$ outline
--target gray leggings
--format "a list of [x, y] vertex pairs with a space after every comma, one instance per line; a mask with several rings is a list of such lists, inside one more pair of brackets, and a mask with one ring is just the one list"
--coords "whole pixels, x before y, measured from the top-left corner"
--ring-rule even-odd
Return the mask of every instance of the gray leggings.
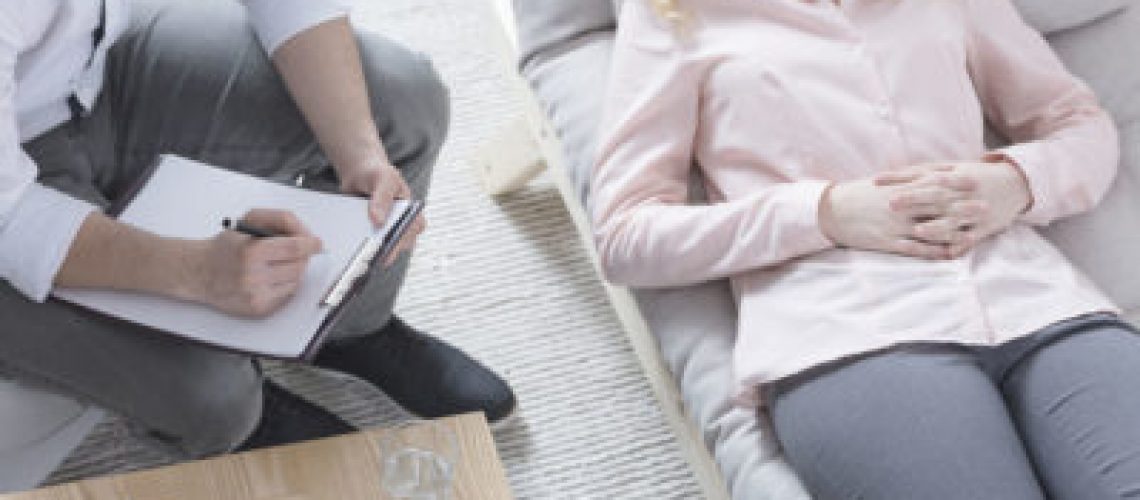
[[1140, 498], [1140, 389], [1140, 338], [1136, 330], [1108, 315], [1095, 315], [1057, 324], [1026, 338], [998, 347], [908, 346], [770, 387], [771, 417], [787, 458], [817, 500], [844, 499], [971, 499], [1029, 499], [1086, 500]]

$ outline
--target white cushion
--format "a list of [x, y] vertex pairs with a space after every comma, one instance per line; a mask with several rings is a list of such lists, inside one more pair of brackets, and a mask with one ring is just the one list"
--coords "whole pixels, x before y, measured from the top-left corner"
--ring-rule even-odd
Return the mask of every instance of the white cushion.
[[576, 49], [551, 58], [541, 55], [532, 60], [537, 64], [528, 65], [523, 69], [531, 84], [546, 106], [547, 115], [558, 134], [565, 152], [569, 177], [583, 206], [588, 206], [590, 174], [596, 145], [596, 128], [602, 112], [602, 92], [595, 91], [597, 85], [584, 89], [581, 82], [604, 82], [608, 80], [614, 36], [612, 30], [584, 35], [579, 38]]
[[735, 406], [732, 400], [732, 351], [736, 334], [736, 312], [730, 289], [723, 280], [695, 286], [675, 289], [635, 290], [634, 294], [650, 329], [658, 341], [663, 358], [681, 389], [687, 412], [702, 431], [704, 441], [718, 465], [733, 498], [739, 500], [806, 500], [810, 498], [798, 478], [783, 459], [768, 420], [758, 418], [754, 411]]

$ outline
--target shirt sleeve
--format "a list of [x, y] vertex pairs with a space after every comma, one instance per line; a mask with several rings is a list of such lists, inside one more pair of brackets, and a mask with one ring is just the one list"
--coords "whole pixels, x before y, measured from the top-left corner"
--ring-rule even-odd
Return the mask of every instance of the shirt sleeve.
[[701, 205], [688, 203], [688, 181], [694, 158], [694, 143], [700, 119], [701, 66], [690, 57], [683, 35], [677, 33], [642, 2], [626, 2], [622, 10], [597, 157], [591, 184], [594, 234], [602, 269], [611, 281], [639, 287], [681, 286], [720, 278], [776, 264], [833, 246], [819, 229], [817, 216], [820, 199], [827, 186], [825, 182], [791, 182], [757, 186], [754, 194], [746, 198]]
[[252, 25], [266, 51], [271, 54], [287, 41], [301, 32], [329, 20], [346, 16], [350, 9], [349, 0], [240, 0], [246, 5]]
[[0, 277], [32, 300], [43, 301], [49, 292], [56, 275], [79, 228], [94, 206], [35, 183], [38, 168], [20, 146], [14, 103], [16, 91], [15, 68], [20, 42], [20, 32], [10, 12], [0, 9]]
[[87, 216], [97, 208], [93, 205], [34, 182], [26, 186], [17, 204], [8, 211], [6, 222], [0, 230], [0, 275], [29, 299], [40, 302], [45, 300], [74, 240]]
[[1069, 73], [1041, 35], [1025, 23], [1009, 0], [969, 0], [965, 2], [968, 30], [968, 64], [975, 87], [990, 122], [1013, 142], [1012, 146], [990, 153], [990, 157], [1007, 159], [1019, 167], [1027, 178], [1033, 202], [1021, 220], [1034, 225], [1046, 225], [1055, 220], [1087, 211], [1099, 203], [1111, 185], [1117, 171], [1120, 154], [1118, 134], [1114, 124], [1088, 86]]

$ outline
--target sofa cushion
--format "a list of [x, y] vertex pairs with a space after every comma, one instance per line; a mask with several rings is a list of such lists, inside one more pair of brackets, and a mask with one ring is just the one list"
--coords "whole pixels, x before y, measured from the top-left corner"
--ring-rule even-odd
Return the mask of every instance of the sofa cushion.
[[103, 417], [101, 410], [65, 397], [11, 380], [6, 374], [0, 372], [0, 493], [23, 490], [35, 487], [53, 471]]
[[[514, 0], [514, 9], [518, 14], [519, 32], [524, 62], [530, 59], [535, 53], [553, 48], [559, 48], [583, 34], [601, 29], [612, 29], [616, 21], [616, 12], [624, 0]], [[1128, 0], [1014, 0], [1022, 14], [1030, 24], [1040, 31], [1047, 34], [1077, 27], [1104, 17], [1129, 5]]]
[[[808, 498], [793, 472], [782, 459], [767, 421], [732, 405], [728, 394], [735, 315], [731, 291], [724, 280], [680, 289], [635, 291], [642, 312], [658, 342], [662, 355], [681, 389], [690, 417], [696, 422], [723, 473], [734, 499], [799, 500]], [[1140, 109], [1137, 56], [1121, 52], [1140, 49], [1140, 7], [1091, 24], [1102, 15], [1071, 15], [1064, 24], [1032, 11], [1047, 3], [1075, 9], [1111, 3], [1100, 0], [1018, 0], [1033, 25], [1054, 33], [1050, 38], [1071, 69], [1089, 82], [1121, 125], [1125, 158], [1120, 177], [1102, 207], [1090, 214], [1063, 221], [1047, 229], [1045, 233], [1121, 304], [1140, 305], [1140, 266], [1132, 263], [1140, 253], [1140, 126], [1135, 125]], [[541, 25], [590, 21], [587, 25], [554, 29], [564, 36], [560, 45], [536, 34], [520, 34], [524, 57], [523, 71], [540, 97], [565, 148], [568, 170], [583, 201], [587, 193], [596, 132], [602, 108], [600, 86], [606, 79], [612, 36], [596, 16], [610, 0], [515, 0], [521, 32]], [[595, 16], [558, 17], [567, 4], [594, 11]], [[1068, 30], [1050, 29], [1066, 24], [1083, 27]], [[1133, 317], [1140, 321], [1140, 308], [1135, 308]], [[565, 38], [566, 33], [579, 33], [577, 37]], [[544, 46], [528, 46], [541, 40]]]
[[1040, 31], [1049, 34], [1083, 25], [1104, 17], [1123, 8], [1128, 4], [1127, 0], [1014, 0], [1026, 21]]
[[1075, 264], [1083, 270], [1120, 305], [1127, 310], [1140, 310], [1140, 266], [1136, 263], [1140, 252], [1140, 64], [1135, 63], [1140, 57], [1140, 6], [1131, 6], [1119, 15], [1050, 37], [1053, 45], [1070, 70], [1082, 78], [1096, 91], [1104, 107], [1115, 119], [1120, 129], [1122, 158], [1117, 179], [1100, 206], [1091, 212], [1057, 222], [1043, 231]]
[[737, 406], [733, 401], [732, 349], [736, 336], [736, 312], [731, 289], [724, 280], [682, 288], [634, 290], [637, 301], [651, 331], [657, 340], [663, 359], [680, 387], [687, 412], [697, 423], [705, 443], [719, 467], [732, 497], [738, 500], [809, 500], [811, 496], [783, 458], [768, 419], [758, 418], [755, 411]]
[[615, 0], [514, 0], [513, 4], [518, 30], [520, 50], [520, 62], [523, 67], [533, 63], [536, 57], [548, 58], [553, 57], [552, 53], [563, 53], [580, 45], [581, 38], [591, 33], [602, 31], [613, 31], [616, 25]]
[[612, 31], [596, 33], [580, 38], [581, 45], [574, 50], [547, 60], [540, 55], [534, 60], [543, 62], [524, 67], [524, 73], [541, 99], [544, 109], [561, 141], [567, 163], [567, 173], [583, 206], [589, 206], [589, 186], [596, 143], [596, 130], [600, 125], [603, 103], [603, 93], [584, 89], [582, 82], [603, 82], [608, 81], [614, 36]]

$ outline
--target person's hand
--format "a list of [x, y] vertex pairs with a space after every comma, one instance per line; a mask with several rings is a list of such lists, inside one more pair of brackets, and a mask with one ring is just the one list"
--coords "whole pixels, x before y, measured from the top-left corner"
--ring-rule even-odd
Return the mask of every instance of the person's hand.
[[257, 239], [235, 231], [223, 231], [211, 239], [202, 242], [198, 265], [192, 267], [190, 280], [196, 282], [193, 299], [234, 315], [253, 317], [266, 316], [279, 308], [297, 291], [310, 257], [322, 250], [322, 242], [309, 232], [293, 214], [281, 210], [253, 209], [243, 217], [243, 221], [251, 225], [286, 235], [286, 236]]
[[[878, 186], [871, 180], [863, 180], [835, 184], [828, 188], [821, 202], [819, 213], [820, 228], [826, 236], [839, 246], [843, 247], [885, 252], [926, 259], [945, 259], [950, 256], [947, 245], [925, 241], [916, 237], [915, 231], [917, 224], [911, 214], [891, 209], [891, 198], [895, 191], [894, 187]], [[952, 188], [942, 188], [937, 192], [948, 199], [965, 196]]]
[[[1018, 167], [1008, 162], [998, 160], [991, 162], [974, 162], [918, 166], [879, 175], [874, 181], [877, 186], [897, 188], [891, 200], [891, 208], [898, 213], [907, 214], [918, 222], [914, 232], [915, 237], [927, 242], [948, 245], [951, 257], [960, 256], [985, 239], [1008, 228], [1028, 207], [1032, 200], [1026, 179]], [[944, 186], [954, 186], [965, 189], [950, 190], [967, 196], [948, 196]]]
[[[363, 195], [369, 197], [369, 217], [378, 228], [385, 224], [394, 202], [399, 199], [410, 200], [413, 194], [399, 171], [386, 161], [376, 161], [369, 164], [339, 172], [341, 190], [346, 193]], [[426, 221], [422, 212], [405, 233], [383, 265], [390, 267], [403, 252], [413, 249], [419, 234], [426, 228]]]

